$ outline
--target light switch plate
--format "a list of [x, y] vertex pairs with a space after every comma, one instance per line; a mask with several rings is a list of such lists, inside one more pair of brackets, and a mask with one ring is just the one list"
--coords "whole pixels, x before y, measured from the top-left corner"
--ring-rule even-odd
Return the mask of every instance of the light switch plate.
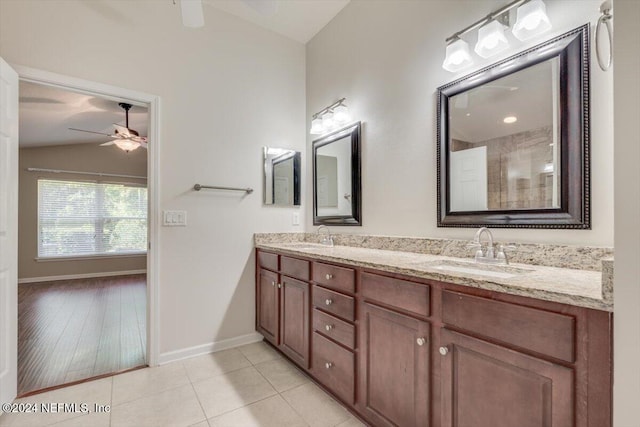
[[163, 212], [163, 226], [187, 226], [187, 212], [182, 210], [167, 210]]
[[292, 225], [300, 225], [300, 217], [298, 212], [294, 212], [292, 215]]

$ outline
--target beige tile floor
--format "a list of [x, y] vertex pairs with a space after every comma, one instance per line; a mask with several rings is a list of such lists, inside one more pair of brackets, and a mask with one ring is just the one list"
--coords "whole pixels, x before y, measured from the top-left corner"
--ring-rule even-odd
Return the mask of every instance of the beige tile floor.
[[[143, 427], [180, 426], [211, 427], [244, 426], [293, 427], [301, 426], [322, 427], [354, 427], [363, 425], [327, 394], [307, 379], [295, 366], [266, 344], [256, 343], [233, 349], [172, 363], [158, 367], [140, 370], [20, 399], [15, 403], [29, 403], [88, 404], [89, 413], [76, 412], [5, 414], [0, 417], [0, 427], [38, 427], [42, 426], [71, 427]], [[94, 404], [111, 406], [108, 413], [94, 412]]]

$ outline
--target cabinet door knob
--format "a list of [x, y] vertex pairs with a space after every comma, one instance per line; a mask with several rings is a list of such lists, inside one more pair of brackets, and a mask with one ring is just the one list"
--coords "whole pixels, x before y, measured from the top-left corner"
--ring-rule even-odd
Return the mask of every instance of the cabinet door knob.
[[275, 282], [273, 280], [271, 283], [272, 286], [275, 286]]
[[326, 299], [325, 302], [326, 305], [328, 306], [332, 304], [334, 302], [330, 299]]
[[423, 346], [426, 342], [425, 338], [419, 337], [421, 338], [417, 338], [416, 343], [417, 341], [418, 346]]
[[333, 365], [334, 364], [330, 362], [326, 362], [325, 364], [325, 368], [328, 369], [330, 369]]
[[446, 356], [448, 354], [449, 350], [447, 347], [443, 346], [439, 348], [439, 352], [442, 356]]
[[329, 331], [333, 329], [335, 327], [332, 325], [327, 324], [325, 327], [326, 331]]
[[279, 287], [277, 288], [279, 288], [283, 287], [282, 286], [279, 282], [277, 286]]
[[333, 275], [331, 274], [326, 274], [326, 280], [329, 280], [333, 278]]

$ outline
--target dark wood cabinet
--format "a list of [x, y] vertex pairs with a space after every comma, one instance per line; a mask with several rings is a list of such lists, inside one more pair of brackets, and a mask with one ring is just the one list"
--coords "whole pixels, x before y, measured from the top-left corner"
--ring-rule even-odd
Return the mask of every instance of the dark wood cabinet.
[[370, 426], [497, 427], [611, 427], [612, 367], [612, 314], [607, 312], [375, 270], [368, 268], [334, 264], [302, 256], [296, 257], [258, 250], [256, 258], [256, 328], [266, 339]]
[[520, 353], [501, 346], [462, 334], [444, 329], [441, 333], [441, 346], [439, 350], [441, 357], [441, 418], [443, 427], [489, 426], [494, 427], [553, 427], [574, 426], [574, 408], [575, 402], [573, 369]]
[[279, 278], [278, 274], [264, 269], [259, 269], [259, 278], [257, 292], [257, 330], [268, 340], [275, 345], [279, 345], [279, 326], [278, 315], [279, 311], [278, 284]]
[[309, 284], [301, 281], [284, 276], [281, 281], [280, 300], [280, 346], [281, 350], [294, 360], [301, 366], [308, 367], [309, 363], [309, 320], [310, 322]]
[[428, 323], [411, 317], [366, 303], [361, 306], [360, 329], [360, 391], [359, 408], [366, 418], [381, 426], [430, 426], [429, 375], [431, 341]]
[[[259, 251], [257, 255], [256, 317], [256, 330], [262, 334], [266, 340], [278, 348], [301, 367], [305, 369], [309, 369], [310, 357], [310, 284], [302, 280], [309, 279], [309, 262], [266, 252]], [[298, 279], [287, 276], [283, 272], [298, 276]]]

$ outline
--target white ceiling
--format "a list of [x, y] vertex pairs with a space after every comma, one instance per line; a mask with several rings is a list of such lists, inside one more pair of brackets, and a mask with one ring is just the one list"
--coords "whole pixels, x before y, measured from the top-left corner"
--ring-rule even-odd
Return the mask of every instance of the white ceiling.
[[[19, 89], [20, 96], [19, 109], [19, 144], [21, 148], [28, 147], [85, 143], [94, 143], [99, 144], [112, 140], [107, 136], [69, 130], [70, 127], [111, 134], [114, 132], [113, 122], [125, 126], [125, 114], [123, 109], [118, 106], [118, 101], [91, 96], [48, 86], [21, 81]], [[148, 119], [147, 109], [143, 107], [133, 106], [129, 113], [129, 127], [139, 132], [140, 136], [146, 136]]]
[[203, 0], [205, 20], [206, 26], [206, 8], [211, 6], [278, 33], [292, 39], [305, 44], [314, 36], [346, 6], [350, 0], [278, 0], [275, 14], [268, 16], [261, 14], [248, 5], [246, 1], [236, 0]]

